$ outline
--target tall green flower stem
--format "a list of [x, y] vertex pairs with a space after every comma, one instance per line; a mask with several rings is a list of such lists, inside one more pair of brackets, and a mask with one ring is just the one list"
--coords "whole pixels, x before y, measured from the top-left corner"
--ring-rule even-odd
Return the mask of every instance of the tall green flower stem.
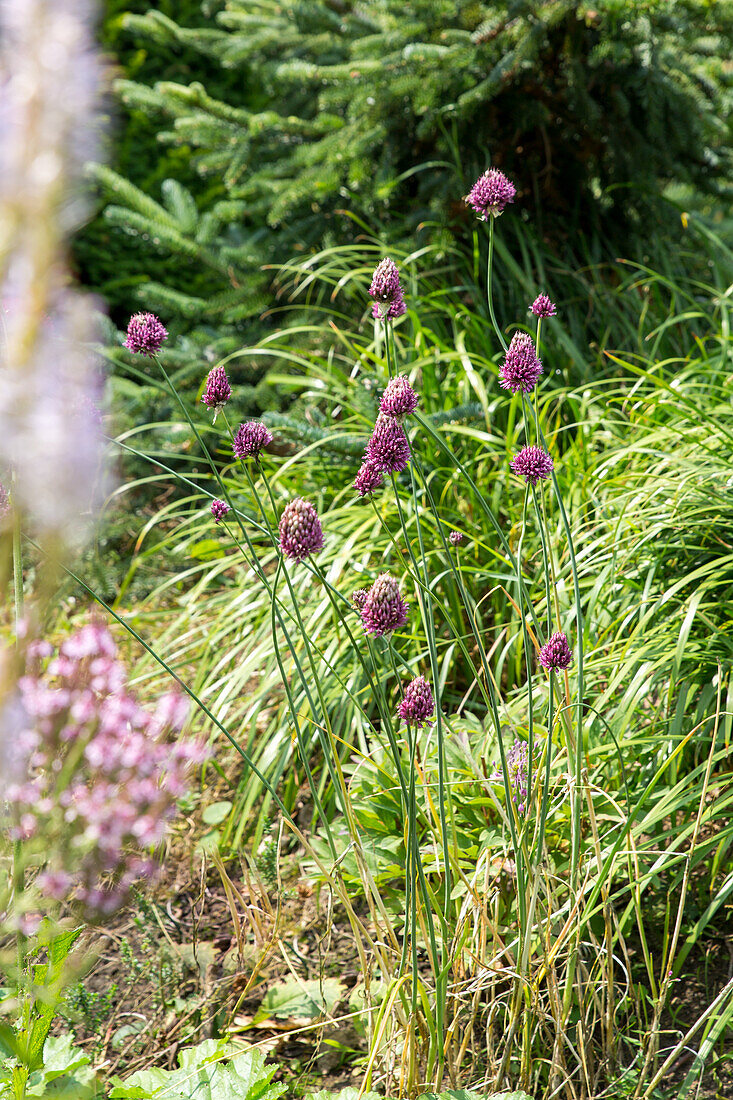
[[[333, 858], [338, 857], [329, 821], [321, 802], [321, 795], [310, 768], [308, 750], [286, 672], [278, 646], [276, 616], [295, 664], [312, 713], [325, 760], [334, 788], [339, 794], [354, 844], [355, 855], [366, 887], [365, 894], [376, 907], [393, 949], [398, 950], [398, 945], [379, 891], [362, 853], [357, 822], [354, 816], [339, 753], [322, 687], [321, 677], [313, 654], [314, 647], [302, 618], [297, 595], [284, 559], [281, 555], [271, 590], [273, 625], [273, 637], [278, 665], [287, 696], [290, 710], [306, 775], [318, 814], [324, 822]], [[287, 630], [277, 606], [277, 583], [281, 572], [285, 578], [310, 672], [316, 687], [319, 709], [312, 698], [309, 682], [298, 657], [294, 641]], [[277, 543], [275, 531], [258, 493], [247, 464], [243, 462], [250, 489], [259, 506], [274, 547]], [[268, 478], [262, 469], [262, 478], [269, 500], [273, 515], [277, 515], [277, 507]], [[326, 589], [330, 599], [334, 599], [331, 587], [313, 560], [312, 567]], [[322, 724], [315, 719], [320, 708]], [[355, 650], [359, 651], [349, 630]], [[389, 717], [385, 714], [389, 731]]]
[[489, 242], [487, 268], [487, 297], [490, 316], [492, 325], [503, 350], [506, 352], [507, 348], [507, 344], [503, 334], [498, 325], [495, 316], [494, 311], [492, 290], [493, 258], [494, 251], [495, 217], [491, 216], [489, 220]]
[[[21, 623], [23, 618], [24, 608], [22, 543], [21, 517], [16, 496], [16, 475], [14, 469], [11, 474], [12, 540], [14, 606], [15, 635], [16, 647], [21, 645]], [[19, 900], [25, 890], [25, 878], [22, 847], [22, 841], [16, 840], [13, 846], [13, 861], [12, 876], [14, 897]], [[23, 982], [26, 948], [26, 939], [19, 925], [16, 935], [16, 949], [19, 983]]]
[[[568, 752], [573, 764], [573, 788], [571, 798], [571, 836], [570, 881], [571, 899], [577, 904], [580, 867], [582, 794], [583, 710], [583, 616], [577, 568], [572, 533], [556, 475], [553, 469], [552, 481], [567, 543], [573, 579], [577, 637], [577, 738], [573, 740], [569, 712], [569, 680], [566, 673], [566, 706], [561, 709], [568, 736]], [[550, 573], [555, 599], [555, 610], [559, 628], [560, 618], [551, 541], [543, 496], [541, 508], [537, 506], [536, 494], [533, 494], [541, 537], [546, 579]], [[571, 945], [563, 1001], [563, 1017], [566, 1021], [570, 1009], [579, 945], [580, 930], [578, 925]], [[507, 346], [494, 314], [492, 290], [494, 226], [492, 217], [489, 228], [489, 250], [487, 276], [487, 298], [492, 325], [503, 349], [507, 351]], [[537, 444], [547, 449], [540, 422], [537, 390], [535, 386], [534, 409]], [[529, 443], [529, 420], [525, 398], [522, 394], [525, 440]], [[552, 610], [549, 586], [546, 590], [548, 629]], [[535, 348], [539, 349], [540, 325], [538, 320]], [[552, 724], [548, 723], [548, 739], [552, 738]], [[550, 712], [552, 708], [552, 678], [550, 684]], [[542, 859], [542, 849], [538, 843], [538, 860]], [[547, 768], [549, 773], [549, 747], [548, 743]]]

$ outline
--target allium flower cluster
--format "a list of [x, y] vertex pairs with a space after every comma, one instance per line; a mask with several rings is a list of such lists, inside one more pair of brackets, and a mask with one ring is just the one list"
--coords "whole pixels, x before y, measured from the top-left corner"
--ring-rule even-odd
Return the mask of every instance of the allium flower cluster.
[[457, 546], [461, 544], [463, 540], [463, 534], [456, 530], [452, 530], [448, 537], [449, 541], [452, 545]]
[[365, 452], [365, 461], [378, 471], [390, 473], [398, 473], [405, 469], [410, 459], [411, 455], [408, 439], [402, 425], [395, 418], [380, 412]]
[[401, 594], [398, 581], [388, 572], [379, 575], [369, 590], [361, 608], [362, 624], [366, 633], [376, 636], [385, 636], [406, 625], [407, 620], [408, 606]]
[[532, 391], [543, 372], [542, 364], [535, 351], [533, 339], [526, 333], [518, 332], [513, 336], [505, 355], [505, 360], [499, 372], [499, 382], [502, 387], [514, 393], [521, 391], [528, 393]]
[[430, 684], [424, 677], [420, 676], [412, 680], [405, 689], [403, 697], [398, 707], [399, 718], [408, 724], [420, 727], [431, 724], [430, 719], [434, 712], [435, 706]]
[[382, 414], [394, 418], [401, 422], [408, 415], [414, 413], [418, 405], [418, 397], [406, 376], [400, 375], [390, 380], [380, 401], [380, 410]]
[[[516, 738], [513, 745], [506, 754], [509, 788], [513, 793], [512, 798], [519, 814], [523, 814], [526, 810], [528, 761], [529, 756], [527, 743]], [[503, 773], [500, 765], [496, 765], [491, 777], [493, 782], [503, 782]]]
[[167, 331], [155, 314], [147, 312], [141, 312], [132, 316], [128, 324], [126, 339], [123, 345], [131, 352], [149, 357], [155, 356], [168, 336]]
[[552, 457], [541, 448], [533, 445], [527, 445], [511, 460], [510, 467], [514, 473], [525, 478], [528, 484], [535, 485], [539, 479], [547, 479], [555, 466]]
[[210, 512], [216, 523], [220, 522], [227, 516], [230, 511], [230, 507], [226, 502], [219, 499], [214, 499], [212, 502]]
[[116, 657], [116, 647], [106, 627], [94, 624], [81, 628], [62, 644], [56, 657], [49, 643], [31, 643], [26, 672], [20, 679], [13, 719], [15, 730], [15, 778], [3, 792], [10, 807], [11, 837], [29, 842], [38, 837], [39, 853], [47, 864], [35, 882], [41, 890], [58, 900], [74, 900], [88, 920], [108, 914], [123, 904], [134, 881], [155, 867], [148, 851], [163, 840], [178, 799], [187, 791], [189, 766], [206, 758], [203, 745], [178, 737], [189, 707], [184, 697], [170, 694], [160, 697], [154, 711], [144, 710], [128, 687], [125, 670]]
[[242, 460], [249, 458], [259, 459], [260, 454], [273, 440], [273, 436], [262, 421], [255, 420], [242, 423], [235, 433], [233, 441], [233, 451], [236, 457]]
[[357, 474], [353, 484], [359, 495], [363, 497], [368, 494], [373, 493], [383, 485], [383, 474], [379, 467], [372, 462], [368, 461], [364, 461]]
[[516, 195], [516, 189], [512, 182], [498, 169], [490, 168], [478, 179], [464, 201], [474, 209], [481, 220], [487, 220], [488, 215], [496, 217], [502, 213], [508, 203], [513, 202]]
[[224, 366], [216, 366], [209, 372], [205, 389], [201, 399], [206, 406], [214, 411], [214, 422], [219, 411], [224, 408], [231, 397], [231, 388]]
[[545, 669], [566, 670], [571, 664], [573, 659], [567, 636], [562, 632], [558, 631], [553, 634], [545, 645], [541, 648], [539, 659], [541, 664]]
[[540, 294], [531, 305], [530, 312], [535, 316], [539, 318], [548, 318], [556, 315], [557, 311], [555, 305], [546, 294]]
[[369, 294], [374, 300], [372, 315], [375, 319], [395, 319], [406, 312], [402, 289], [396, 264], [390, 258], [384, 258], [377, 266], [374, 272], [369, 290]]
[[285, 557], [300, 561], [321, 550], [324, 544], [322, 528], [318, 515], [313, 505], [302, 498], [293, 498], [286, 506], [279, 521], [280, 546]]

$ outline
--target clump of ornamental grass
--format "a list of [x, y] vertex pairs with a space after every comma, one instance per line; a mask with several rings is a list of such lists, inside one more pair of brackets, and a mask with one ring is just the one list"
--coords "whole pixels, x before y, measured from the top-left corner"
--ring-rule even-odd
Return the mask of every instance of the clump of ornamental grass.
[[[388, 1090], [399, 1063], [414, 1090], [464, 1080], [466, 1048], [455, 1037], [482, 1031], [487, 1045], [470, 1063], [494, 1089], [521, 1086], [536, 1095], [593, 1095], [612, 1079], [621, 1054], [628, 1057], [620, 1024], [631, 998], [620, 993], [610, 892], [639, 838], [623, 807], [593, 785], [586, 772], [596, 719], [584, 666], [585, 608], [571, 522], [558, 478], [558, 433], [547, 431], [548, 409], [539, 396], [541, 324], [558, 313], [553, 301], [539, 293], [529, 311], [537, 323], [534, 335], [517, 329], [508, 344], [498, 324], [494, 331], [503, 355], [495, 394], [509, 405], [520, 448], [506, 465], [505, 496], [499, 516], [486, 477], [478, 484], [471, 464], [420, 410], [420, 377], [430, 359], [410, 360], [410, 381], [397, 368], [400, 345], [388, 307], [405, 301], [396, 265], [383, 260], [369, 287], [385, 360], [372, 350], [359, 362], [379, 373], [369, 389], [382, 394], [370, 425], [372, 434], [348, 501], [327, 512], [328, 545], [325, 549], [319, 512], [305, 495], [289, 499], [286, 472], [272, 478], [273, 457], [261, 450], [259, 464], [238, 466], [221, 484], [249, 488], [248, 511], [233, 513], [236, 544], [258, 582], [281, 672], [289, 740], [277, 762], [282, 774], [290, 768], [289, 745], [297, 744], [301, 768], [311, 789], [319, 837], [309, 839], [311, 863], [334, 889], [343, 890], [346, 865], [362, 888], [376, 932], [372, 939], [354, 917], [359, 950], [377, 964], [393, 999], [373, 1024], [365, 1088], [378, 1076]], [[467, 492], [472, 543], [501, 560], [520, 628], [510, 631], [501, 618], [480, 630], [477, 604], [466, 589], [467, 554], [444, 512], [446, 495], [435, 492], [434, 455], [437, 450]], [[352, 773], [377, 760], [382, 810], [389, 803], [405, 890], [397, 922], [384, 908], [383, 886], [395, 877], [394, 861], [377, 883], [381, 855], [365, 857], [364, 826], [343, 764], [353, 744], [359, 759]], [[515, 197], [510, 182], [485, 173], [468, 202], [489, 232], [489, 286], [496, 219]], [[352, 563], [352, 539], [340, 539], [339, 519], [366, 513], [385, 531], [384, 554], [368, 553]], [[515, 651], [524, 689], [503, 693], [498, 654]], [[471, 671], [463, 698], [446, 690], [448, 663], [461, 659]], [[474, 803], [481, 808], [475, 849], [460, 824]], [[454, 585], [455, 601], [442, 603], [435, 562]], [[651, 1040], [645, 1065], [647, 1095], [659, 1073]], [[354, 659], [345, 666], [325, 627], [328, 621]], [[458, 797], [460, 768], [470, 777], [468, 806]], [[348, 696], [359, 721], [339, 726]], [[317, 741], [326, 773], [314, 775], [312, 747]], [[567, 1050], [568, 1021], [573, 1021], [575, 1060]], [[367, 586], [354, 588], [356, 572], [376, 578]], [[300, 563], [297, 588], [290, 575], [289, 560]], [[385, 831], [386, 813], [373, 814], [375, 827]], [[330, 785], [339, 816], [324, 802]], [[666, 996], [667, 983], [660, 988], [655, 1014]]]

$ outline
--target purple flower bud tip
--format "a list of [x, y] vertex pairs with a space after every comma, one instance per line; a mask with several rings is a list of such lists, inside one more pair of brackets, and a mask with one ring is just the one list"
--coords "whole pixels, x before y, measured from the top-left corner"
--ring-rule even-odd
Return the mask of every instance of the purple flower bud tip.
[[207, 407], [214, 410], [215, 416], [227, 404], [231, 397], [231, 387], [224, 367], [218, 365], [209, 372], [205, 389], [201, 399]]
[[366, 633], [378, 636], [389, 635], [395, 630], [404, 626], [407, 621], [408, 606], [401, 594], [398, 581], [388, 572], [379, 575], [369, 590], [361, 610], [362, 623]]
[[391, 473], [400, 472], [406, 468], [411, 456], [409, 444], [402, 425], [394, 418], [379, 412], [372, 436], [367, 446], [365, 457], [367, 462], [380, 471]]
[[369, 290], [369, 294], [375, 301], [390, 302], [401, 293], [399, 271], [396, 264], [389, 258], [385, 257], [375, 268]]
[[371, 315], [378, 320], [396, 319], [407, 311], [403, 298], [403, 291], [399, 278], [399, 272], [395, 262], [388, 258], [384, 258], [378, 265], [374, 272], [368, 294], [374, 299]]
[[261, 451], [272, 442], [273, 437], [262, 421], [247, 421], [239, 426], [233, 440], [233, 451], [236, 457], [242, 460], [249, 458], [259, 459]]
[[126, 339], [124, 345], [127, 349], [134, 353], [152, 357], [158, 353], [162, 344], [168, 338], [168, 333], [156, 315], [148, 312], [141, 312], [132, 316], [128, 324]]
[[546, 294], [540, 294], [531, 305], [530, 312], [539, 318], [548, 318], [556, 315], [557, 311], [555, 305]]
[[546, 669], [565, 670], [572, 664], [572, 654], [567, 637], [564, 633], [559, 631], [554, 633], [540, 651], [540, 663]]
[[457, 546], [461, 544], [463, 540], [463, 534], [456, 530], [452, 530], [449, 535], [449, 540], [452, 545]]
[[369, 461], [365, 461], [360, 468], [353, 483], [354, 487], [361, 497], [371, 494], [383, 485], [383, 473], [375, 464]]
[[502, 213], [507, 204], [513, 202], [516, 195], [516, 189], [513, 183], [499, 170], [490, 168], [478, 179], [464, 200], [469, 205], [475, 210], [481, 220], [487, 220], [488, 215], [496, 217]]
[[279, 528], [281, 549], [285, 557], [300, 561], [321, 550], [324, 544], [322, 528], [318, 515], [313, 505], [302, 498], [294, 498], [286, 506], [280, 519]]
[[523, 448], [514, 458], [510, 464], [511, 470], [516, 474], [525, 478], [529, 484], [535, 485], [539, 479], [547, 479], [555, 466], [552, 457], [539, 447], [530, 445]]
[[405, 689], [403, 697], [398, 707], [398, 717], [410, 725], [419, 726], [430, 725], [430, 719], [434, 712], [435, 706], [430, 684], [424, 677], [420, 676], [412, 680]]
[[505, 360], [499, 372], [499, 380], [500, 386], [514, 393], [521, 391], [528, 393], [532, 391], [543, 372], [542, 364], [535, 351], [533, 339], [526, 333], [518, 332], [513, 336], [505, 355]]
[[380, 410], [382, 414], [401, 421], [407, 416], [415, 412], [418, 405], [418, 397], [406, 376], [401, 375], [389, 381], [380, 402]]
[[217, 523], [221, 522], [231, 510], [229, 505], [225, 502], [219, 499], [213, 499], [211, 506], [211, 515]]

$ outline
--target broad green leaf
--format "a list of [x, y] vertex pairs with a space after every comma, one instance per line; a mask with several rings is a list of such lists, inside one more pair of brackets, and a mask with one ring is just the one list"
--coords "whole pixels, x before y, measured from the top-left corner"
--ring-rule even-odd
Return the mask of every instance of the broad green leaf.
[[299, 982], [288, 980], [274, 985], [269, 988], [254, 1018], [255, 1023], [272, 1016], [277, 1018], [300, 1017], [311, 1018], [332, 1011], [345, 992], [345, 988], [337, 979], [327, 978], [322, 981], [310, 980]]
[[205, 824], [211, 826], [215, 826], [220, 824], [226, 819], [230, 812], [233, 805], [231, 801], [223, 800], [211, 804], [206, 807], [202, 814], [202, 819]]

